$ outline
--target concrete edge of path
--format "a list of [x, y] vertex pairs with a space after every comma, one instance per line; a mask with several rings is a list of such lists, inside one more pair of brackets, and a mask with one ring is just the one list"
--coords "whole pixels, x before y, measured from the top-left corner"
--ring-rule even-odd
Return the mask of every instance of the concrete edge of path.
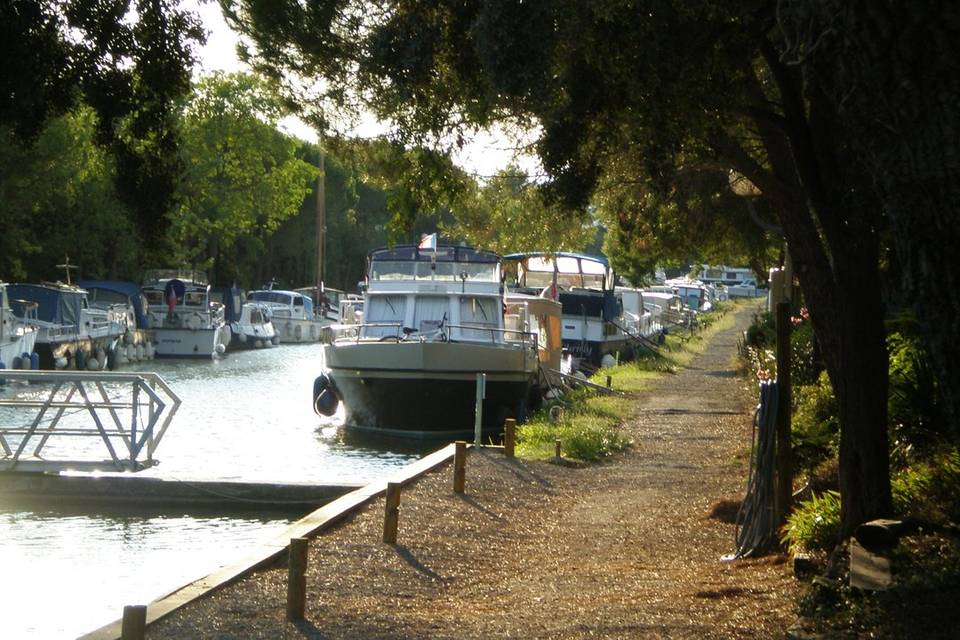
[[[198, 579], [192, 581], [148, 603], [146, 625], [150, 625], [189, 603], [247, 575], [278, 558], [287, 551], [291, 538], [314, 536], [339, 521], [375, 498], [385, 493], [388, 482], [406, 484], [450, 461], [454, 457], [455, 445], [451, 444], [402, 468], [384, 479], [374, 481], [336, 499], [288, 526], [281, 534], [255, 548], [233, 563], [222, 567]], [[117, 640], [121, 638], [122, 618], [81, 636], [78, 640]]]

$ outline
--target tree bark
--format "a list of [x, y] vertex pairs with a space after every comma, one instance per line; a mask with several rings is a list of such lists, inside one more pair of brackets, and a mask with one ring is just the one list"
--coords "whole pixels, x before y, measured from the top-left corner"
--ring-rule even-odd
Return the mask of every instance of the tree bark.
[[[890, 514], [892, 510], [889, 475], [887, 425], [887, 362], [879, 266], [879, 242], [875, 225], [870, 225], [870, 199], [846, 197], [840, 187], [846, 186], [843, 175], [823, 173], [823, 165], [836, 167], [844, 165], [829, 129], [812, 129], [807, 117], [809, 106], [801, 98], [798, 75], [779, 70], [773, 74], [779, 83], [781, 100], [788, 103], [782, 117], [753, 119], [770, 169], [763, 166], [733, 140], [721, 136], [716, 147], [740, 173], [748, 177], [770, 199], [778, 213], [823, 353], [824, 361], [840, 406], [841, 440], [840, 447], [841, 535], [849, 535], [861, 522]], [[780, 64], [777, 59], [767, 59], [771, 67]], [[764, 107], [758, 98], [757, 114]]]

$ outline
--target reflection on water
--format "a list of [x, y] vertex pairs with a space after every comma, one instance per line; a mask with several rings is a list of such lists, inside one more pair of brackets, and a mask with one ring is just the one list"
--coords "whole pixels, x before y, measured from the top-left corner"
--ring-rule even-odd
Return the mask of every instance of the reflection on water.
[[[236, 558], [252, 543], [269, 540], [300, 514], [255, 516], [152, 508], [148, 511], [78, 507], [30, 508], [0, 502], [0, 602], [4, 603], [0, 638], [71, 638], [118, 618], [124, 605], [145, 603]], [[319, 345], [291, 345], [270, 349], [230, 353], [216, 361], [155, 361], [127, 367], [128, 371], [138, 367], [159, 373], [184, 402], [157, 451], [158, 466], [142, 473], [161, 478], [326, 483], [354, 483], [371, 481], [435, 448], [437, 444], [382, 440], [344, 433], [337, 426], [339, 418], [319, 419], [311, 409], [312, 384], [321, 367], [322, 352]], [[10, 385], [0, 393], [41, 395], [41, 388]]]

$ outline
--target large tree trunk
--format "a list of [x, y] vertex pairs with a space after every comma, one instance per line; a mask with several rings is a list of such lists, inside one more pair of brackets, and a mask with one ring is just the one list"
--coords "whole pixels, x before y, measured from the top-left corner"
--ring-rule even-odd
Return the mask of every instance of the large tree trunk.
[[[823, 352], [823, 357], [841, 409], [840, 480], [842, 508], [841, 535], [849, 535], [858, 524], [875, 517], [889, 515], [892, 509], [889, 473], [886, 415], [887, 405], [887, 362], [879, 270], [879, 241], [870, 198], [848, 196], [854, 190], [837, 169], [844, 161], [839, 148], [832, 143], [832, 122], [815, 108], [811, 109], [800, 96], [799, 76], [783, 67], [769, 49], [766, 55], [776, 78], [784, 111], [782, 117], [771, 117], [758, 107], [755, 122], [770, 169], [756, 161], [731, 139], [719, 140], [718, 148], [739, 172], [751, 179], [770, 200], [778, 213]], [[820, 131], [812, 131], [807, 113], [815, 114]], [[766, 101], [756, 84], [758, 106]]]
[[818, 87], [830, 98], [861, 163], [883, 194], [905, 292], [924, 332], [955, 438], [960, 438], [960, 361], [954, 355], [960, 351], [960, 262], [953, 255], [960, 243], [960, 76], [955, 68], [960, 57], [960, 16], [953, 3], [944, 0], [920, 3], [902, 0], [841, 2], [834, 0], [819, 0], [807, 3], [795, 3], [783, 14], [785, 31], [798, 24], [806, 25], [807, 40], [799, 39], [795, 52], [803, 67], [807, 83]]

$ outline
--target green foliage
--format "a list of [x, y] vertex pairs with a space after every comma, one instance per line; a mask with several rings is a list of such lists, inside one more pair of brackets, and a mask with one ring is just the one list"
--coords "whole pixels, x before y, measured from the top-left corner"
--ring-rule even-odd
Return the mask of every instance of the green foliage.
[[808, 319], [797, 319], [792, 328], [790, 337], [791, 347], [791, 383], [796, 386], [816, 384], [823, 367], [814, 356], [816, 352], [814, 345], [815, 336], [812, 324]]
[[836, 455], [839, 442], [839, 432], [838, 405], [827, 374], [823, 372], [816, 384], [795, 387], [793, 391], [794, 405], [792, 419], [792, 446], [794, 459], [798, 467], [810, 475], [825, 460]]
[[746, 341], [749, 346], [760, 348], [769, 348], [775, 346], [776, 342], [776, 331], [774, 315], [770, 312], [764, 312], [759, 314], [754, 315], [753, 320], [746, 333]]
[[503, 253], [538, 250], [548, 251], [583, 250], [593, 239], [595, 230], [593, 225], [576, 212], [564, 211], [558, 204], [546, 202], [539, 187], [516, 167], [512, 166], [501, 171], [486, 183], [473, 191], [472, 197], [465, 200], [455, 212], [453, 222], [441, 228], [446, 234], [465, 239], [467, 243]]
[[193, 98], [186, 106], [182, 125], [184, 140], [181, 153], [186, 170], [178, 194], [179, 206], [173, 217], [171, 262], [213, 267], [215, 282], [228, 283], [237, 280], [241, 246], [249, 254], [262, 254], [265, 240], [275, 232], [282, 222], [297, 212], [311, 188], [317, 170], [296, 156], [297, 146], [293, 140], [277, 131], [277, 123], [283, 112], [282, 104], [259, 79], [243, 74], [215, 74], [200, 81]]
[[913, 517], [940, 524], [960, 521], [960, 450], [954, 449], [933, 454], [928, 460], [915, 463], [898, 471], [891, 480], [895, 512], [902, 517]]
[[0, 268], [7, 278], [57, 280], [65, 277], [56, 267], [68, 253], [72, 263], [80, 265], [80, 276], [139, 278], [140, 239], [135, 228], [131, 212], [114, 195], [114, 166], [110, 156], [94, 144], [96, 117], [90, 109], [82, 109], [75, 113], [51, 120], [29, 148], [25, 148], [5, 131], [0, 131], [0, 199], [3, 203], [3, 215], [0, 219]]
[[929, 358], [919, 339], [901, 330], [888, 335], [889, 365], [890, 371], [888, 408], [891, 444], [896, 457], [908, 456], [915, 449], [929, 449], [950, 435], [948, 425], [944, 417], [939, 386]]
[[838, 542], [840, 521], [840, 494], [835, 491], [826, 491], [798, 504], [788, 517], [782, 533], [781, 541], [786, 544], [793, 554], [805, 550], [829, 550]]

